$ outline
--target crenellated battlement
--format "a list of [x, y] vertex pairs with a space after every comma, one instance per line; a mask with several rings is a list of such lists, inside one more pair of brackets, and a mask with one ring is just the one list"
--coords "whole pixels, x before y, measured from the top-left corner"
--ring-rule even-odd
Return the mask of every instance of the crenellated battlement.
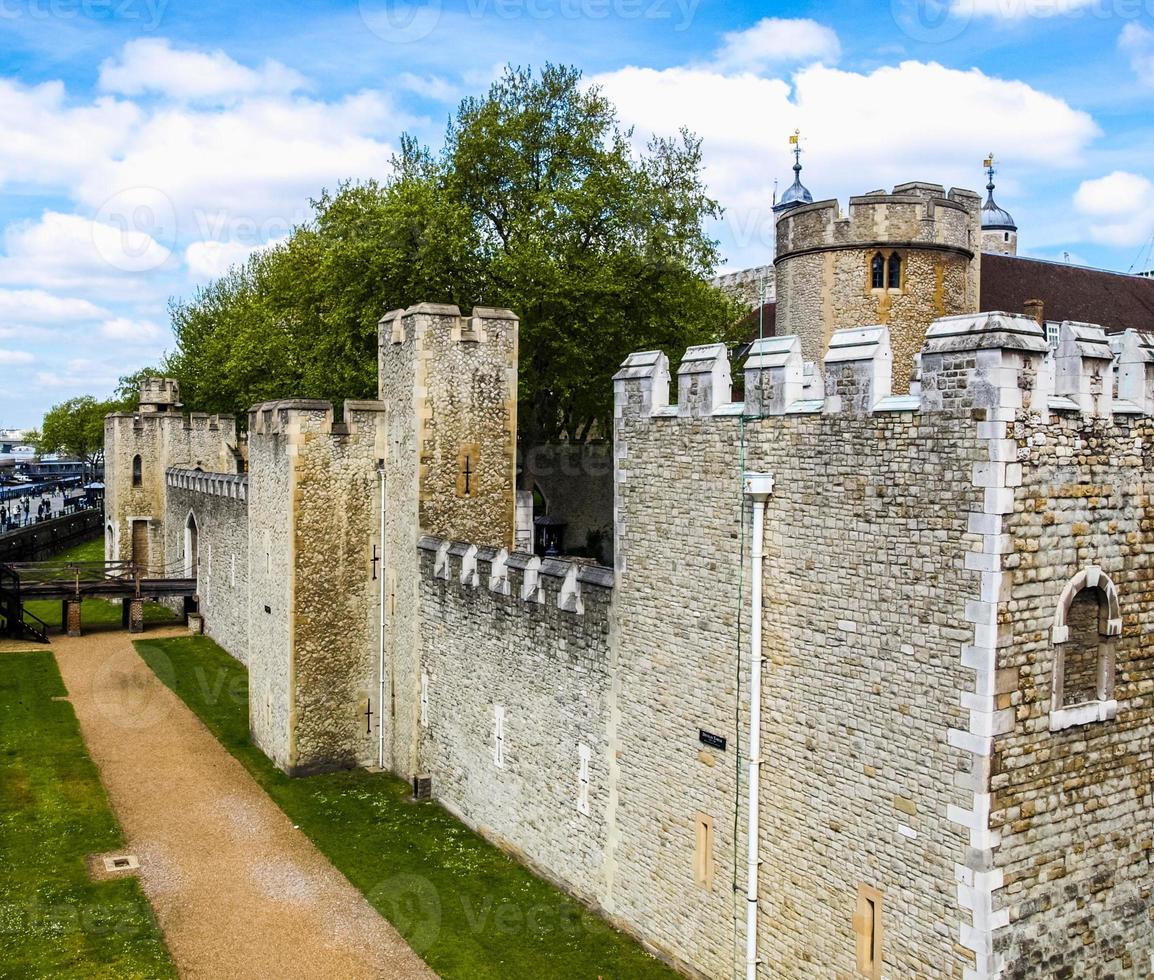
[[120, 412], [110, 413], [105, 416], [106, 423], [111, 422], [116, 428], [123, 428], [128, 425], [137, 432], [143, 432], [147, 429], [165, 428], [170, 431], [179, 430], [198, 432], [223, 432], [235, 443], [235, 416], [228, 414], [218, 414], [197, 412], [185, 413], [177, 411], [167, 412], [147, 411], [142, 408], [140, 412]]
[[208, 495], [243, 501], [247, 501], [248, 487], [248, 477], [242, 474], [210, 472], [177, 467], [171, 467], [165, 472], [166, 485], [170, 488], [187, 490]]
[[375, 433], [377, 416], [384, 412], [384, 406], [379, 401], [359, 400], [346, 400], [343, 404], [343, 421], [336, 423], [333, 405], [324, 400], [297, 399], [266, 402], [253, 407], [249, 412], [249, 440], [261, 437], [295, 437], [325, 435], [341, 439], [365, 430]]
[[631, 354], [614, 378], [617, 418], [670, 419], [707, 416], [755, 418], [804, 414], [856, 416], [898, 412], [950, 412], [968, 415], [974, 408], [1007, 413], [1006, 422], [1018, 411], [1078, 415], [1110, 421], [1116, 415], [1148, 415], [1154, 413], [1154, 337], [1131, 329], [1108, 340], [1101, 326], [1069, 322], [1061, 323], [1058, 347], [1052, 351], [1039, 324], [1029, 316], [996, 312], [942, 318], [933, 322], [919, 357], [920, 374], [910, 394], [892, 394], [893, 359], [888, 328], [883, 324], [836, 331], [821, 365], [803, 362], [800, 338], [791, 335], [756, 340], [743, 366], [745, 401], [736, 403], [728, 400], [730, 364], [724, 345], [690, 347], [678, 367], [678, 401], [670, 405], [668, 358], [660, 350]]
[[784, 212], [777, 222], [777, 261], [798, 253], [848, 247], [868, 247], [877, 245], [935, 247], [973, 256], [978, 245], [972, 234], [977, 225], [981, 202], [977, 193], [952, 187], [947, 193], [941, 185], [917, 182], [898, 185], [889, 193], [881, 190], [850, 198], [845, 213], [836, 199], [820, 201]]
[[509, 330], [508, 323], [516, 324], [519, 319], [511, 310], [476, 306], [468, 316], [463, 315], [455, 304], [422, 303], [388, 312], [378, 322], [381, 348], [394, 345], [402, 345], [428, 334], [440, 335], [453, 343], [484, 343], [503, 337]]
[[443, 580], [463, 590], [483, 590], [508, 599], [511, 604], [544, 607], [583, 616], [594, 611], [603, 616], [607, 613], [615, 582], [613, 569], [560, 558], [542, 558], [535, 555], [423, 535], [418, 540], [421, 575], [426, 580]]

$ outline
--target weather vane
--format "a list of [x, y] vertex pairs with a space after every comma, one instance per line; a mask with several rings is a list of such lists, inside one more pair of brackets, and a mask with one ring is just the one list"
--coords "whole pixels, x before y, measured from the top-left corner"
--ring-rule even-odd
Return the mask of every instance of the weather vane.
[[800, 129], [796, 129], [794, 133], [790, 135], [789, 140], [791, 146], [795, 157], [795, 164], [799, 166], [801, 149], [800, 142]]
[[986, 158], [983, 165], [986, 170], [988, 176], [991, 182], [996, 172], [994, 153], [991, 151]]

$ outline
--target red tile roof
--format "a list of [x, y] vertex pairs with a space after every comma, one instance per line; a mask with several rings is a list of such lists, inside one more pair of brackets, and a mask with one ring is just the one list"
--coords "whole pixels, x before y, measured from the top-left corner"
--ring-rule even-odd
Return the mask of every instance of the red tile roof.
[[1037, 299], [1044, 301], [1044, 317], [1050, 321], [1070, 320], [1102, 325], [1108, 332], [1119, 332], [1128, 328], [1154, 331], [1154, 279], [1100, 270], [1069, 264], [1021, 257], [982, 253], [980, 311], [1022, 312], [1026, 300]]

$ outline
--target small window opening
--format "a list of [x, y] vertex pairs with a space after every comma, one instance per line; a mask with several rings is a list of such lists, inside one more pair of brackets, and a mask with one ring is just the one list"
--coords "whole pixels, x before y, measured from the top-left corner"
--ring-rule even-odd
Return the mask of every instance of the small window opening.
[[875, 254], [871, 262], [871, 284], [873, 289], [881, 289], [885, 287], [885, 260], [880, 252]]
[[578, 747], [579, 764], [578, 785], [578, 811], [587, 816], [590, 812], [589, 799], [589, 784], [590, 750], [587, 745], [581, 744]]
[[713, 854], [714, 842], [714, 830], [712, 817], [698, 813], [696, 820], [696, 831], [694, 861], [694, 874], [696, 884], [708, 890], [712, 890], [714, 866]]
[[427, 728], [429, 724], [429, 678], [426, 673], [422, 673], [420, 683], [420, 722], [421, 726]]
[[860, 884], [858, 893], [857, 906], [853, 923], [856, 940], [857, 964], [857, 971], [860, 975], [879, 980], [882, 974], [882, 895], [880, 891], [865, 884]]
[[132, 463], [132, 486], [137, 487], [142, 485], [142, 457], [138, 454], [134, 456]]
[[505, 713], [503, 706], [495, 706], [494, 711], [494, 764], [499, 768], [503, 768], [505, 764], [505, 735], [504, 731]]
[[901, 256], [898, 253], [894, 252], [889, 257], [887, 265], [887, 285], [889, 289], [901, 289], [902, 262]]

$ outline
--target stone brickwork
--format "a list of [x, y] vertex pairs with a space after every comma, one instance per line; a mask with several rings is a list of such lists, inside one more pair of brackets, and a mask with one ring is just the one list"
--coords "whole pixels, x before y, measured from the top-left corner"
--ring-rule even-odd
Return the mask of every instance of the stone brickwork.
[[772, 303], [776, 301], [775, 276], [775, 269], [773, 265], [745, 269], [720, 275], [711, 280], [710, 284], [741, 304], [751, 311], [757, 309], [763, 303]]
[[375, 402], [345, 402], [343, 423], [335, 423], [329, 403], [300, 401], [267, 403], [250, 412], [249, 540], [250, 544], [250, 706], [253, 737], [277, 764], [292, 774], [374, 762], [376, 751], [372, 717], [379, 716], [374, 546], [379, 547], [379, 464], [385, 457], [381, 406]]
[[[420, 755], [422, 771], [432, 775], [434, 796], [463, 820], [586, 900], [601, 905], [608, 885], [605, 865], [610, 819], [610, 610], [613, 576], [609, 569], [449, 543], [435, 538], [421, 538], [421, 684]], [[495, 761], [495, 710], [504, 709], [501, 763]], [[582, 752], [587, 753], [584, 796], [581, 789]]]
[[249, 568], [248, 477], [238, 474], [221, 474], [173, 468], [166, 471], [167, 505], [165, 517], [165, 555], [173, 563], [183, 560], [185, 570], [197, 578], [198, 610], [204, 619], [204, 631], [237, 659], [247, 664], [249, 641]]
[[[134, 556], [157, 571], [162, 570], [167, 559], [165, 553], [166, 471], [170, 466], [219, 472], [236, 471], [234, 449], [237, 443], [234, 418], [196, 413], [184, 415], [179, 412], [179, 388], [172, 379], [146, 379], [142, 386], [140, 410], [136, 413], [112, 413], [105, 418], [105, 520], [106, 561], [133, 561], [134, 522], [144, 522], [135, 530], [135, 541], [147, 554]], [[134, 478], [134, 472], [139, 474], [139, 483]], [[139, 456], [139, 467], [133, 464]]]
[[[837, 330], [879, 324], [888, 325], [894, 354], [893, 391], [907, 393], [916, 370], [915, 357], [921, 349], [930, 321], [944, 316], [977, 312], [979, 300], [980, 254], [980, 198], [974, 192], [921, 183], [896, 185], [892, 193], [879, 191], [850, 199], [847, 215], [842, 214], [836, 201], [817, 202], [784, 212], [776, 224], [778, 248], [776, 260], [777, 334], [797, 334], [802, 340], [803, 360], [819, 362]], [[901, 259], [901, 274], [896, 284], [874, 288], [871, 263], [878, 254], [888, 262], [895, 254]]]
[[409, 777], [418, 767], [415, 708], [419, 685], [419, 578], [416, 542], [421, 531], [492, 547], [513, 547], [516, 498], [516, 397], [518, 320], [510, 311], [477, 307], [467, 318], [454, 306], [423, 304], [389, 313], [380, 322], [379, 383], [387, 446], [384, 560], [386, 595], [384, 629], [390, 664], [389, 682], [390, 729], [380, 762]]
[[[1154, 688], [1154, 525], [1151, 506], [1154, 428], [1149, 417], [1118, 417], [1109, 422], [1068, 412], [1056, 418], [1023, 413], [1007, 431], [1023, 473], [1005, 520], [1010, 549], [1005, 556], [1008, 596], [1004, 626], [1013, 640], [999, 652], [998, 667], [1015, 681], [1009, 699], [1015, 715], [1013, 729], [997, 740], [992, 765], [990, 826], [1001, 834], [999, 907], [1008, 910], [1009, 926], [996, 939], [1007, 977], [1147, 977], [1154, 948], [1150, 868], [1154, 803], [1154, 745], [1150, 736]], [[1056, 660], [1088, 645], [1107, 659], [1115, 706], [1082, 723], [1053, 731]], [[1067, 621], [1069, 640], [1055, 643], [1055, 616], [1068, 583], [1087, 568], [1101, 570], [1098, 584], [1078, 592]], [[1118, 635], [1111, 632], [1103, 588], [1107, 578], [1117, 593], [1121, 621]], [[1090, 622], [1080, 622], [1075, 612], [1089, 600]], [[1079, 684], [1078, 702], [1097, 699]], [[1075, 681], [1068, 666], [1064, 682], [1068, 696]]]

